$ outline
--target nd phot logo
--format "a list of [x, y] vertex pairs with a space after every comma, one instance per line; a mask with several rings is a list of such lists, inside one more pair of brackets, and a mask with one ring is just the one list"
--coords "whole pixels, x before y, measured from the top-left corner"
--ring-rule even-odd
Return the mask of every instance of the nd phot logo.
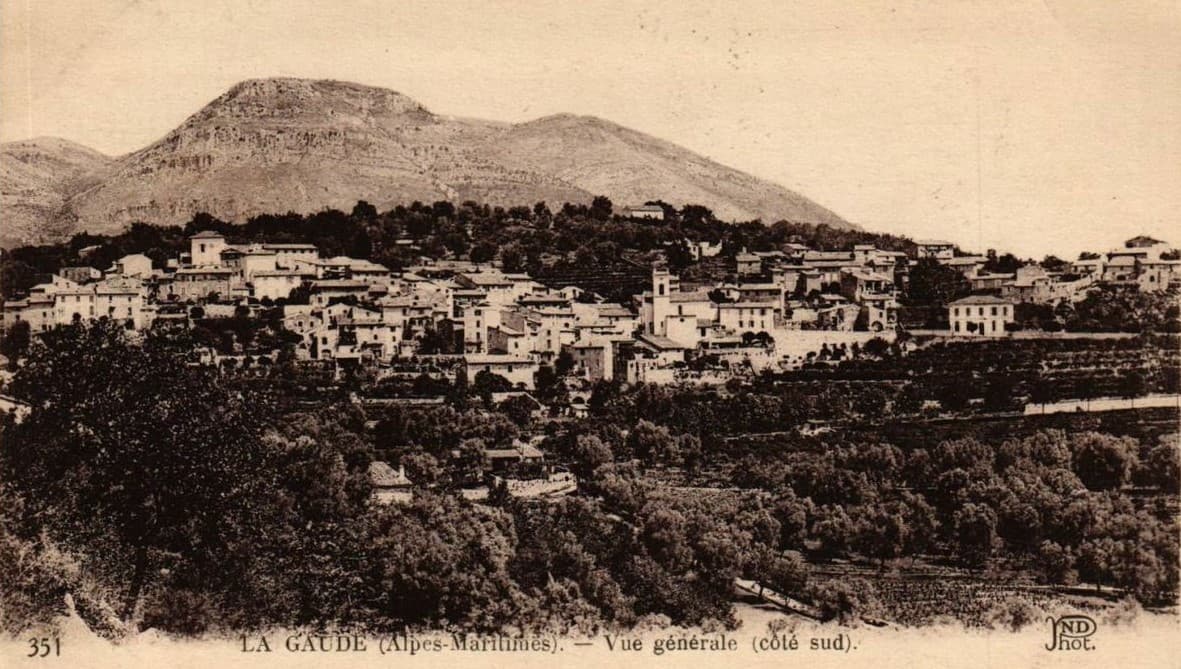
[[1059, 618], [1050, 617], [1046, 618], [1051, 627], [1051, 642], [1045, 646], [1048, 651], [1096, 650], [1090, 638], [1095, 632], [1097, 627], [1093, 619], [1084, 615], [1067, 615]]

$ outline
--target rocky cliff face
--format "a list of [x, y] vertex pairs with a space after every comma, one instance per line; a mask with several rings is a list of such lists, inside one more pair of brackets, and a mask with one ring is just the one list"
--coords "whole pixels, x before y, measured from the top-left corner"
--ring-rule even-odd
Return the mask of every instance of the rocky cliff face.
[[[562, 115], [516, 125], [439, 116], [395, 91], [342, 82], [293, 79], [260, 79], [239, 83], [154, 144], [113, 161], [95, 154], [83, 161], [80, 146], [30, 179], [8, 178], [9, 152], [17, 153], [17, 145], [4, 145], [4, 206], [20, 208], [26, 217], [17, 237], [39, 227], [52, 237], [74, 231], [113, 232], [136, 220], [179, 225], [201, 210], [237, 222], [259, 213], [294, 211], [304, 213], [331, 207], [348, 209], [360, 198], [382, 207], [418, 200], [474, 200], [496, 204], [584, 202], [601, 193], [622, 205], [653, 199], [704, 204], [724, 218], [777, 220], [783, 218], [849, 227], [849, 223], [799, 194], [718, 164], [669, 143], [596, 118]], [[22, 204], [20, 192], [39, 192]]]

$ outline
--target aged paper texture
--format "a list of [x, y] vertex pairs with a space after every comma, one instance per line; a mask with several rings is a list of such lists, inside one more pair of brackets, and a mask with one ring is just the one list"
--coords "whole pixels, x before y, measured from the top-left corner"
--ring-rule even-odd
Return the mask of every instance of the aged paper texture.
[[1175, 2], [607, 2], [302, 0], [11, 0], [0, 12], [0, 667], [532, 667], [569, 666], [1178, 667], [1179, 511], [1181, 504], [1181, 5]]

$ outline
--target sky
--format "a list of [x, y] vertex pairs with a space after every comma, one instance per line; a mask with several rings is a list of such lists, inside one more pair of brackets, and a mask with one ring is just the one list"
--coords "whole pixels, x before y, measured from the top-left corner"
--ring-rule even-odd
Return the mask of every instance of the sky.
[[0, 4], [0, 142], [56, 135], [116, 156], [153, 142], [241, 79], [272, 76], [329, 78], [387, 87], [410, 96], [435, 113], [518, 122], [560, 112], [594, 115], [657, 136], [801, 193], [869, 230], [949, 240], [974, 250], [998, 248], [1037, 258], [1049, 253], [1071, 258], [1083, 249], [1106, 250], [1141, 232], [1181, 244], [1181, 1], [913, 2], [695, 2], [535, 2], [178, 0], [6, 0]]

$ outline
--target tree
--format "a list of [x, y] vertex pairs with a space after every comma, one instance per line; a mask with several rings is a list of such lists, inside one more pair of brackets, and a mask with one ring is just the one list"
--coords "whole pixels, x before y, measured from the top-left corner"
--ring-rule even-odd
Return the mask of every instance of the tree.
[[969, 404], [972, 392], [968, 384], [964, 383], [962, 379], [948, 379], [940, 384], [938, 398], [942, 407], [946, 410], [955, 411], [961, 411], [967, 408]]
[[1174, 434], [1171, 438], [1162, 438], [1160, 442], [1150, 450], [1145, 460], [1144, 467], [1147, 471], [1149, 482], [1157, 486], [1164, 492], [1176, 495], [1181, 489], [1181, 459], [1179, 459], [1177, 438]]
[[517, 242], [512, 242], [500, 247], [500, 257], [501, 267], [504, 272], [513, 273], [520, 272], [525, 269], [525, 265], [526, 255], [523, 246]]
[[1000, 375], [993, 379], [986, 385], [984, 393], [984, 407], [991, 411], [1004, 411], [1014, 409], [1016, 382], [1010, 375]]
[[1139, 370], [1131, 369], [1121, 376], [1119, 384], [1119, 391], [1121, 396], [1130, 400], [1132, 406], [1134, 409], [1134, 398], [1145, 394], [1147, 390], [1147, 384], [1143, 374]]
[[7, 357], [14, 368], [17, 359], [26, 353], [30, 345], [30, 327], [28, 322], [21, 320], [14, 323], [5, 331], [0, 339], [0, 353]]
[[516, 395], [499, 402], [496, 406], [496, 410], [506, 415], [518, 426], [522, 428], [527, 428], [532, 424], [534, 411], [538, 406], [537, 401], [526, 395]]
[[129, 343], [123, 330], [110, 322], [63, 327], [46, 334], [13, 379], [12, 392], [34, 407], [25, 421], [5, 429], [0, 468], [23, 473], [9, 482], [28, 502], [25, 519], [55, 539], [104, 558], [109, 571], [104, 575], [124, 597], [123, 617], [135, 627], [141, 619], [144, 594], [163, 568], [187, 572], [191, 578], [225, 582], [227, 564], [240, 564], [239, 549], [257, 529], [275, 521], [275, 454], [259, 437], [266, 406], [223, 389], [212, 372], [190, 367], [150, 336], [142, 347]]
[[495, 256], [497, 247], [489, 241], [481, 241], [472, 246], [470, 252], [470, 258], [473, 263], [486, 263], [491, 261]]
[[376, 219], [378, 212], [374, 206], [364, 200], [359, 200], [353, 207], [351, 215], [354, 220], [369, 221]]
[[473, 381], [472, 388], [472, 392], [479, 396], [483, 400], [485, 407], [492, 407], [492, 393], [511, 391], [513, 387], [511, 382], [503, 376], [486, 370], [482, 370], [476, 374]]
[[611, 218], [613, 211], [613, 203], [608, 197], [600, 195], [593, 198], [590, 209], [590, 214], [593, 219], [601, 221], [605, 221]]
[[1128, 481], [1138, 459], [1139, 445], [1133, 437], [1120, 437], [1094, 432], [1083, 432], [1072, 436], [1070, 444], [1073, 457], [1074, 471], [1088, 488], [1094, 490], [1108, 490], [1118, 488]]
[[1074, 556], [1069, 548], [1048, 540], [1042, 542], [1038, 552], [1037, 566], [1039, 582], [1049, 584], [1071, 585], [1078, 581], [1078, 573], [1074, 568]]
[[692, 262], [693, 258], [686, 240], [682, 239], [678, 239], [666, 247], [666, 257], [671, 271], [678, 273], [683, 272]]
[[909, 542], [910, 531], [904, 515], [904, 509], [895, 508], [859, 506], [857, 515], [854, 521], [856, 525], [854, 543], [856, 550], [864, 556], [879, 561], [879, 566], [884, 565], [885, 560], [895, 558], [901, 555]]
[[982, 504], [967, 503], [954, 513], [954, 528], [958, 551], [961, 561], [969, 567], [980, 568], [985, 564], [991, 555], [997, 540], [996, 530], [997, 526], [997, 518], [995, 513], [989, 506]]
[[897, 414], [910, 415], [919, 413], [922, 409], [925, 397], [924, 399], [919, 388], [915, 383], [907, 383], [902, 389], [893, 399], [893, 411]]
[[504, 608], [522, 595], [513, 584], [507, 567], [512, 555], [511, 518], [501, 509], [489, 509], [483, 513], [473, 513], [467, 503], [453, 496], [420, 491], [409, 505], [387, 505], [377, 513], [370, 540], [372, 548], [363, 567], [371, 572], [381, 585], [374, 598], [374, 609], [396, 626], [413, 625], [438, 625], [441, 621], [467, 629], [494, 630], [512, 610]]
[[907, 292], [907, 297], [912, 303], [923, 304], [937, 304], [942, 305], [969, 294], [970, 285], [966, 278], [956, 269], [939, 263], [933, 258], [922, 258], [911, 268]]
[[0, 258], [0, 291], [5, 299], [11, 299], [18, 295], [27, 293], [29, 289], [38, 283], [38, 269], [26, 262], [13, 258]]
[[1041, 406], [1044, 414], [1046, 404], [1054, 400], [1056, 394], [1056, 390], [1052, 383], [1039, 374], [1030, 385], [1030, 401]]
[[420, 486], [429, 487], [438, 483], [443, 479], [444, 471], [436, 458], [426, 453], [412, 453], [402, 458], [401, 463], [405, 470], [407, 477], [415, 484]]
[[666, 461], [675, 443], [668, 429], [647, 420], [641, 419], [629, 433], [626, 442], [628, 451], [643, 462], [650, 464], [659, 461]]
[[1053, 255], [1046, 255], [1040, 263], [1041, 267], [1050, 272], [1064, 272], [1070, 269], [1070, 263]]
[[576, 363], [568, 350], [562, 350], [557, 357], [555, 361], [555, 371], [558, 376], [564, 376], [569, 374], [573, 369]]
[[853, 396], [853, 406], [856, 412], [866, 419], [880, 418], [884, 412], [888, 399], [886, 392], [876, 387], [871, 386], [862, 389]]
[[820, 611], [824, 619], [829, 620], [835, 619], [841, 624], [849, 624], [861, 618], [879, 615], [881, 608], [873, 583], [859, 577], [829, 580], [811, 587], [810, 592], [812, 602]]

